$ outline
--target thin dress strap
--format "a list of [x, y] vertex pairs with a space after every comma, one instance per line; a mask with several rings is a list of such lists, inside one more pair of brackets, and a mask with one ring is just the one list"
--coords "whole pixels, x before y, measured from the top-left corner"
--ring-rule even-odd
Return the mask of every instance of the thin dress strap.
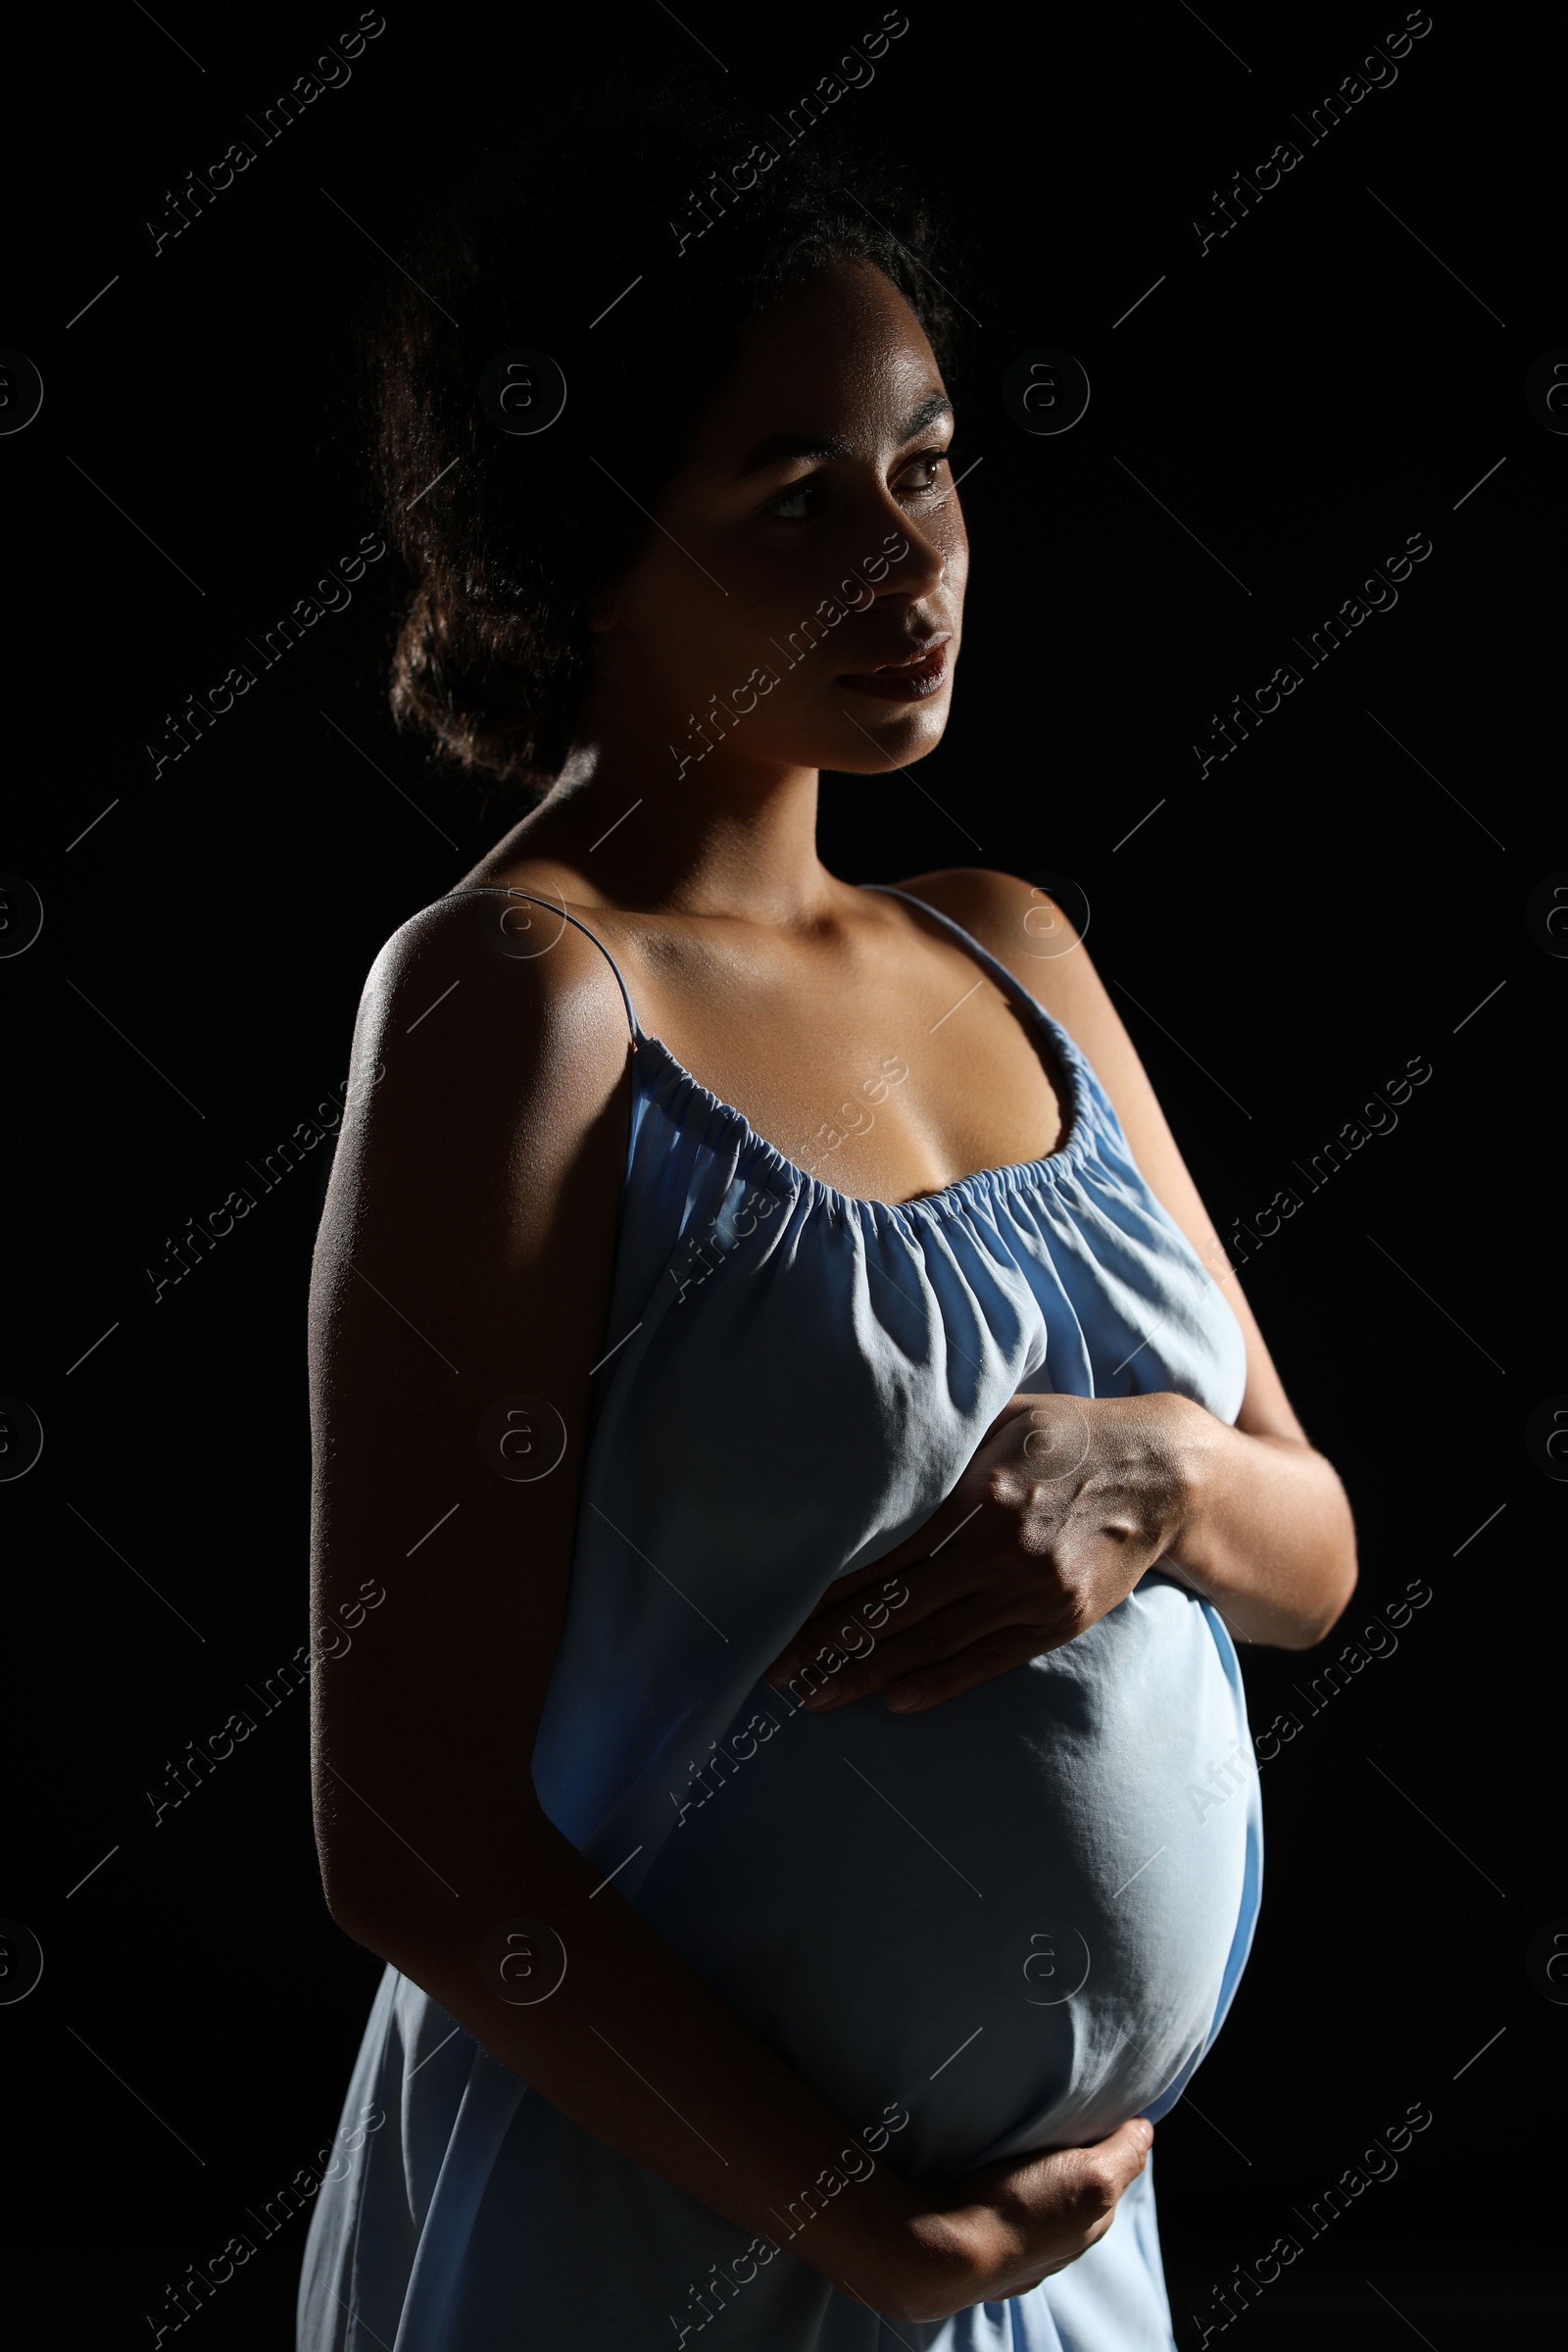
[[962, 926], [918, 896], [893, 885], [872, 883], [860, 887], [903, 899], [942, 924], [1003, 990], [1025, 1020], [1045, 1035], [1053, 1050], [1054, 1068], [1048, 1070], [1065, 1127], [1051, 1157], [1059, 1157], [1078, 1138], [1093, 1099], [1093, 1075], [1072, 1037], [1031, 991], [1006, 966]]
[[613, 972], [626, 1010], [633, 1042], [640, 1045], [645, 1041], [645, 1035], [638, 1020], [626, 983], [618, 965], [607, 946], [586, 924], [554, 902], [510, 886], [492, 885], [459, 886], [445, 896], [498, 894], [513, 900], [522, 900], [546, 907], [560, 918], [572, 924], [598, 947]]
[[1025, 1010], [1037, 1018], [1043, 1009], [1038, 1001], [1021, 981], [972, 935], [955, 920], [916, 895], [893, 885], [869, 883], [859, 887], [901, 898], [943, 924], [999, 984], [1013, 1003], [1021, 1003]]

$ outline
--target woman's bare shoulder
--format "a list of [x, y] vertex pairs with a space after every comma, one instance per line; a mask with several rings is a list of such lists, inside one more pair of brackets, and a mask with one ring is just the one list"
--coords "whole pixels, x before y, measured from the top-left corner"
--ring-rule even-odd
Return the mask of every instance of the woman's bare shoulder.
[[629, 1025], [613, 975], [595, 945], [559, 918], [541, 930], [508, 931], [496, 922], [508, 900], [462, 894], [434, 901], [398, 926], [373, 959], [360, 999], [346, 1108], [314, 1254], [312, 1323], [321, 1391], [341, 1395], [346, 1368], [358, 1395], [380, 1398], [396, 1355], [387, 1349], [420, 1335], [468, 1377], [499, 1381], [528, 1333], [540, 1375], [569, 1386], [585, 1370], [600, 1336], [628, 1121]]
[[540, 1090], [560, 1102], [576, 1093], [591, 1115], [624, 1071], [630, 1028], [615, 978], [604, 954], [568, 920], [559, 898], [553, 906], [508, 892], [461, 890], [432, 901], [403, 921], [374, 956], [362, 989], [354, 1051], [379, 1088], [389, 1073], [422, 1110], [477, 1111], [500, 1091], [517, 1102]]
[[506, 897], [463, 894], [436, 900], [402, 922], [376, 954], [364, 984], [356, 1021], [346, 1109], [316, 1250], [318, 1285], [326, 1286], [339, 1259], [362, 1265], [365, 1249], [446, 1299], [480, 1286], [495, 1296], [490, 1268], [542, 1269], [582, 1250], [597, 1260], [601, 1226], [613, 1209], [628, 1116], [629, 1025], [614, 975], [594, 944], [558, 915], [535, 928], [508, 926]]
[[1042, 884], [997, 869], [964, 867], [939, 869], [903, 880], [898, 886], [956, 921], [1013, 972], [1034, 995], [1069, 1026], [1063, 1005], [1085, 995], [1073, 979], [1093, 972], [1083, 941], [1089, 923], [1078, 929], [1065, 902]]

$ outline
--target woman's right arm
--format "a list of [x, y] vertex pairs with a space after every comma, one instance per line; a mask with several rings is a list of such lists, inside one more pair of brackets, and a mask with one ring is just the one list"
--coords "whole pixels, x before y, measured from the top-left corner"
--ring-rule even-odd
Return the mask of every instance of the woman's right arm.
[[[606, 1330], [627, 1126], [625, 1018], [604, 957], [570, 925], [544, 954], [506, 954], [499, 897], [440, 901], [399, 931], [372, 968], [357, 1023], [349, 1099], [316, 1249], [311, 1298], [314, 1812], [326, 1899], [338, 1925], [419, 1985], [481, 2044], [575, 2123], [757, 2237], [779, 2239], [781, 2216], [855, 2141], [847, 2122], [736, 2019], [542, 1812], [529, 1766], [567, 1600], [593, 1366], [620, 1335]], [[1127, 2125], [1101, 2145], [991, 2169], [943, 2192], [920, 2192], [881, 2163], [832, 2199], [789, 2249], [851, 2294], [894, 2318], [926, 2319], [1021, 2291], [1094, 2243], [1146, 2156], [1148, 2127]], [[520, 1396], [545, 1400], [565, 1425], [565, 1453], [549, 1475], [518, 1482], [499, 1474], [480, 1440], [490, 1408]], [[565, 1950], [565, 1978], [546, 2000], [513, 2006], [480, 1965], [491, 1931], [522, 1919], [540, 1922]], [[529, 944], [550, 939], [552, 919], [533, 907]], [[385, 1597], [358, 1616], [357, 1595], [379, 1587]]]

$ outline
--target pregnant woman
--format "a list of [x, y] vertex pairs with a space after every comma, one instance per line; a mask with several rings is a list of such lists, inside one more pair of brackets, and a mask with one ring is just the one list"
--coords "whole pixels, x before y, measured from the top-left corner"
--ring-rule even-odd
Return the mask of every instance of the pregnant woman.
[[[324, 1622], [373, 1578], [386, 1599], [314, 1678], [317, 1836], [333, 1918], [386, 1963], [313, 2221], [299, 2298], [299, 2352], [646, 2352], [692, 2343], [756, 2352], [1137, 2352], [1170, 2345], [1149, 2145], [1223, 2021], [1249, 1949], [1261, 1885], [1257, 1791], [1233, 1637], [1297, 1648], [1323, 1637], [1355, 1582], [1353, 1531], [1338, 1477], [1306, 1441], [1128, 1038], [1066, 914], [1023, 879], [970, 868], [857, 888], [817, 859], [817, 777], [907, 771], [943, 738], [959, 657], [967, 560], [943, 366], [953, 332], [925, 215], [879, 172], [673, 104], [622, 114], [588, 168], [566, 136], [473, 189], [426, 236], [372, 349], [381, 488], [416, 586], [393, 664], [394, 708], [478, 775], [537, 801], [466, 877], [395, 933], [368, 979], [311, 1294], [315, 1598]], [[530, 433], [475, 389], [497, 358], [544, 422]]]

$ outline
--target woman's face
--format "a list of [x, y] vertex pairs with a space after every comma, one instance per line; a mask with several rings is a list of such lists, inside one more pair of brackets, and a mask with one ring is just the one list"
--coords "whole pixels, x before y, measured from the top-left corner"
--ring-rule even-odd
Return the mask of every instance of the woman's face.
[[674, 776], [807, 766], [878, 772], [934, 750], [947, 721], [967, 564], [967, 539], [946, 454], [954, 428], [940, 372], [920, 325], [903, 296], [872, 265], [840, 262], [773, 304], [752, 330], [735, 370], [703, 411], [683, 466], [662, 494], [649, 540], [633, 567], [598, 605], [594, 732], [606, 733], [636, 710], [667, 740]]

